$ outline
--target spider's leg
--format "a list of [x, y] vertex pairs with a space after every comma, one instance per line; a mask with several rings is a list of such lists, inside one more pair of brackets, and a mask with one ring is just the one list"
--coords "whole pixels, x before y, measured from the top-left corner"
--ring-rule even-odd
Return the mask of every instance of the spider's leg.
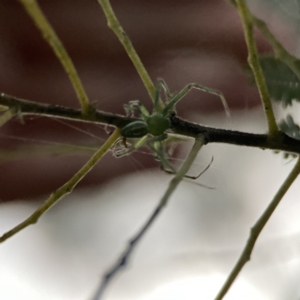
[[158, 78], [158, 80], [156, 86], [156, 91], [155, 96], [153, 109], [153, 113], [155, 113], [159, 112], [159, 105], [161, 90], [163, 89], [165, 97], [165, 101], [164, 105], [165, 107], [165, 104], [169, 103], [170, 100], [173, 96], [170, 91], [166, 83], [163, 78]]
[[112, 153], [113, 151], [113, 156], [118, 158], [119, 157], [125, 156], [129, 150], [130, 146], [126, 143], [126, 147], [124, 143], [124, 138], [119, 138], [113, 145], [111, 148]]
[[197, 176], [189, 176], [188, 178], [195, 180], [197, 179], [207, 171], [210, 167], [213, 162], [214, 157], [213, 156], [210, 162], [204, 170], [200, 172]]
[[126, 113], [126, 117], [134, 117], [135, 110], [133, 106], [129, 104], [124, 104], [123, 106]]
[[[155, 137], [153, 138], [148, 140], [147, 144], [150, 149], [154, 154], [155, 158], [159, 163], [161, 170], [169, 174], [176, 174], [176, 171], [174, 167], [170, 161], [165, 157], [165, 149], [163, 145], [163, 140], [167, 139], [165, 137], [162, 141], [161, 137]], [[211, 161], [209, 164], [201, 173], [196, 176], [185, 175], [184, 177], [188, 179], [196, 180], [197, 179], [210, 167], [213, 161], [213, 157]], [[203, 184], [198, 184], [201, 185]]]
[[149, 113], [145, 107], [145, 106], [141, 104], [139, 100], [130, 100], [128, 104], [124, 104], [124, 107], [123, 105], [127, 117], [135, 117], [135, 112], [137, 112], [139, 117], [143, 117], [145, 120], [148, 116], [149, 118]]
[[159, 162], [161, 169], [167, 169], [167, 168], [171, 170], [171, 172], [176, 173], [175, 169], [171, 163], [165, 157], [165, 149], [163, 143], [163, 142], [168, 136], [166, 133], [165, 135], [157, 137], [153, 137], [148, 140], [147, 143], [148, 147], [152, 152], [154, 155], [155, 159]]
[[[197, 175], [195, 176], [185, 175], [185, 179], [186, 178], [190, 179], [195, 180], [197, 179], [207, 171], [211, 165], [213, 161], [213, 156], [210, 162], [206, 168]], [[176, 174], [176, 172], [173, 166], [171, 167], [173, 168], [167, 169], [164, 164], [161, 163], [160, 166], [161, 169], [165, 172], [169, 174]]]
[[176, 95], [175, 95], [165, 107], [162, 111], [163, 116], [167, 116], [168, 114], [179, 101], [192, 89], [197, 89], [208, 93], [211, 94], [219, 96], [226, 112], [227, 116], [230, 116], [230, 111], [225, 98], [222, 92], [218, 90], [213, 89], [194, 83], [190, 83], [185, 87]]
[[[213, 157], [212, 159], [208, 166], [196, 176], [185, 175], [184, 178], [189, 179], [195, 180], [199, 178], [202, 174], [204, 174], [211, 165], [213, 161]], [[160, 161], [160, 167], [164, 172], [168, 174], [172, 174], [175, 175], [176, 173], [175, 169], [166, 169], [166, 168]], [[192, 182], [200, 186], [210, 189], [216, 189], [213, 187], [211, 187], [198, 182]]]
[[158, 108], [160, 97], [161, 85], [159, 81], [156, 85], [156, 89], [155, 94], [154, 104], [152, 113], [156, 113]]
[[144, 137], [140, 139], [139, 138], [137, 142], [136, 139], [131, 139], [135, 142], [130, 141], [128, 144], [128, 140], [127, 138], [124, 142], [124, 138], [120, 138], [120, 139], [116, 141], [112, 148], [113, 154], [115, 157], [119, 158], [130, 154], [135, 151], [142, 146], [147, 138], [147, 136], [144, 136]]
[[166, 95], [171, 95], [171, 93], [164, 79], [160, 78], [158, 78], [158, 83], [164, 91]]
[[[162, 170], [166, 173], [171, 174], [176, 174], [176, 171], [174, 167], [170, 161], [165, 157], [165, 150], [163, 146], [163, 140], [158, 140], [157, 137], [148, 140], [147, 144], [150, 149], [154, 154], [156, 159], [159, 163], [161, 170]], [[213, 162], [213, 156], [210, 162], [205, 169], [195, 176], [187, 175], [184, 176], [184, 178], [195, 180], [197, 179], [207, 171]], [[214, 188], [198, 183], [197, 182], [198, 185], [211, 189], [213, 189]]]

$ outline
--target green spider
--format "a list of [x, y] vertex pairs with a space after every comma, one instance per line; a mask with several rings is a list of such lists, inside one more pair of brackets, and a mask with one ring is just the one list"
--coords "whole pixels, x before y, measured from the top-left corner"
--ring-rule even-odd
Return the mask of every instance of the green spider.
[[[125, 110], [129, 116], [134, 117], [136, 111], [138, 111], [141, 120], [135, 121], [125, 126], [121, 130], [121, 134], [123, 138], [143, 138], [149, 134], [153, 136], [155, 140], [163, 140], [167, 138], [166, 132], [170, 129], [170, 121], [169, 119], [170, 115], [174, 110], [175, 105], [193, 88], [219, 96], [228, 116], [229, 114], [229, 109], [226, 101], [223, 95], [220, 91], [208, 88], [198, 84], [190, 83], [174, 96], [170, 93], [168, 87], [163, 79], [159, 79], [157, 86], [153, 110], [152, 114], [150, 115], [146, 108], [138, 100], [130, 101], [128, 105], [124, 105]], [[161, 87], [163, 88], [167, 98], [167, 102], [162, 110], [158, 111]]]
[[[134, 121], [122, 128], [121, 133], [122, 139], [117, 142], [114, 148], [114, 156], [119, 157], [129, 154], [140, 147], [145, 143], [154, 154], [155, 159], [159, 162], [161, 169], [166, 172], [172, 174], [176, 173], [175, 169], [173, 166], [165, 156], [166, 152], [164, 142], [168, 137], [167, 131], [170, 131], [170, 114], [174, 112], [175, 105], [193, 88], [200, 90], [219, 96], [227, 114], [229, 117], [229, 109], [226, 101], [223, 95], [220, 91], [208, 88], [198, 84], [191, 83], [186, 86], [176, 95], [172, 95], [163, 79], [158, 79], [153, 111], [151, 115], [143, 105], [137, 100], [130, 101], [129, 104], [123, 105], [128, 117], [134, 117], [136, 111], [141, 120]], [[161, 89], [163, 89], [166, 97], [166, 102], [164, 108], [159, 111], [159, 105]], [[126, 142], [127, 138], [139, 139], [135, 144], [128, 147]], [[202, 172], [197, 176], [184, 176], [188, 178], [193, 179], [198, 178], [203, 172]]]

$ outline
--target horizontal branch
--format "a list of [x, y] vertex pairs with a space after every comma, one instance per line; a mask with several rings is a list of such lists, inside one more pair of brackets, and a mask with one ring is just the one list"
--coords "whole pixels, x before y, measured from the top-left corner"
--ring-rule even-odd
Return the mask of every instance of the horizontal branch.
[[91, 108], [87, 114], [82, 114], [82, 111], [80, 109], [76, 109], [55, 105], [43, 104], [31, 101], [21, 99], [1, 93], [0, 96], [0, 106], [5, 106], [11, 108], [16, 108], [19, 114], [23, 116], [26, 115], [36, 115], [48, 117], [78, 121], [110, 125], [121, 128], [126, 125], [135, 120], [137, 120], [133, 118], [129, 118], [122, 116], [114, 114], [108, 113]]
[[264, 149], [276, 150], [295, 153], [300, 154], [300, 140], [297, 140], [288, 136], [281, 131], [277, 136], [271, 138], [266, 134], [256, 134], [244, 132], [233, 130], [228, 130], [216, 128], [208, 127], [186, 121], [174, 115], [171, 118], [171, 127], [174, 132], [178, 134], [186, 136], [195, 137], [199, 135], [204, 135], [206, 140], [206, 144], [211, 143], [220, 143], [231, 144], [239, 146], [245, 146], [259, 148]]
[[[267, 134], [258, 134], [248, 133], [232, 130], [228, 130], [209, 127], [204, 126], [186, 121], [178, 117], [175, 114], [170, 117], [172, 131], [177, 134], [194, 138], [200, 135], [205, 136], [205, 143], [221, 143], [252, 147], [264, 149], [276, 150], [290, 152], [300, 154], [300, 141], [292, 138], [282, 133], [275, 136], [270, 139]], [[88, 114], [84, 115], [82, 114], [81, 110], [54, 105], [41, 104], [34, 102], [20, 99], [3, 94], [0, 94], [0, 105], [12, 108], [17, 108], [19, 115], [36, 115], [85, 122], [110, 125], [121, 128], [130, 123], [139, 119], [136, 118], [131, 118], [119, 115], [96, 110], [91, 110]]]

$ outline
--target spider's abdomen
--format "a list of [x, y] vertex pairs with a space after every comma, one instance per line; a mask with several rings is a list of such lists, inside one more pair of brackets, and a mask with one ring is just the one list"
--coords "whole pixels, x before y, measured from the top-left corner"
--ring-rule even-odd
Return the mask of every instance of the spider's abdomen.
[[157, 114], [153, 114], [153, 115], [147, 118], [148, 132], [154, 136], [159, 136], [165, 133], [166, 130], [170, 128], [170, 123], [169, 119], [165, 117], [158, 113]]
[[147, 124], [143, 121], [135, 121], [127, 125], [121, 129], [121, 136], [125, 137], [126, 138], [140, 138], [148, 134], [148, 128]]

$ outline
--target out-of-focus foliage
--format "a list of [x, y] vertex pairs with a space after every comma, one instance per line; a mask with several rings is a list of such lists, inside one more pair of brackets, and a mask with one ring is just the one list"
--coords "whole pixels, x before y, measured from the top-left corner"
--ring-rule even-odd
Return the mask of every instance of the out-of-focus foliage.
[[295, 138], [296, 139], [300, 140], [300, 129], [299, 125], [297, 125], [294, 121], [292, 116], [291, 115], [287, 115], [286, 120], [282, 120], [279, 124], [280, 129], [284, 132], [291, 137]]
[[[288, 114], [285, 120], [281, 120], [281, 121], [279, 124], [279, 126], [280, 130], [281, 130], [289, 136], [294, 138], [300, 140], [300, 126], [295, 123], [292, 116]], [[285, 152], [283, 154], [285, 159], [286, 158], [295, 157], [297, 156], [291, 153]], [[279, 151], [275, 151], [275, 153], [280, 153]]]
[[260, 62], [266, 81], [266, 82], [271, 98], [276, 101], [281, 102], [282, 106], [285, 107], [292, 105], [292, 101], [300, 101], [300, 81], [290, 68], [283, 62], [277, 59], [272, 56], [263, 56], [260, 58]]

